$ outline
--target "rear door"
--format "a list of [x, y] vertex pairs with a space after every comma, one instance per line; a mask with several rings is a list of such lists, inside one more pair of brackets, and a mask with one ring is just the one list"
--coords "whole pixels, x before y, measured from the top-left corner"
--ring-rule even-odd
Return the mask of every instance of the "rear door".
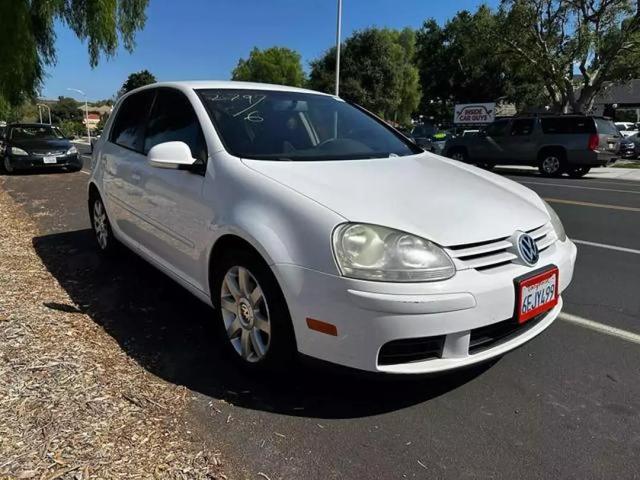
[[505, 161], [513, 162], [515, 164], [529, 164], [536, 160], [537, 144], [535, 132], [536, 119], [532, 118], [519, 118], [512, 121], [509, 134], [505, 139], [503, 143], [505, 154], [504, 152]]
[[620, 147], [621, 135], [614, 123], [610, 120], [603, 118], [599, 118], [595, 117], [594, 119], [597, 133], [599, 137], [599, 142], [600, 150], [608, 153], [613, 156], [618, 154]]
[[155, 94], [154, 90], [144, 90], [126, 97], [116, 111], [114, 122], [109, 134], [109, 141], [105, 142], [100, 150], [101, 160], [104, 165], [103, 187], [105, 199], [111, 220], [119, 231], [131, 240], [138, 241], [145, 226], [140, 207], [144, 192], [141, 175], [141, 171], [146, 161], [146, 157], [143, 152], [144, 140], [144, 128]]

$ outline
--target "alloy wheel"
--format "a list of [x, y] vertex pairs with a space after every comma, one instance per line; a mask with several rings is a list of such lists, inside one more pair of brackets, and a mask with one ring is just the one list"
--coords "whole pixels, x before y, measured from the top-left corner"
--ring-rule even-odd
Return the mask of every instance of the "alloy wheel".
[[8, 159], [5, 155], [4, 162], [4, 168], [7, 173], [11, 173], [14, 171], [13, 167], [10, 162], [9, 157]]
[[221, 288], [220, 306], [225, 328], [228, 338], [237, 354], [249, 363], [256, 363], [263, 359], [268, 352], [271, 341], [271, 323], [267, 301], [261, 286], [253, 275], [247, 268], [239, 266], [233, 266], [227, 272], [224, 277]]
[[550, 175], [554, 174], [560, 170], [561, 163], [559, 157], [551, 155], [544, 158], [542, 162], [542, 169], [546, 174]]
[[458, 161], [462, 161], [461, 162], [465, 160], [463, 152], [457, 151], [451, 155], [451, 159]]
[[99, 199], [95, 199], [93, 206], [93, 225], [97, 241], [102, 250], [106, 250], [108, 246], [109, 235], [106, 212], [102, 203]]

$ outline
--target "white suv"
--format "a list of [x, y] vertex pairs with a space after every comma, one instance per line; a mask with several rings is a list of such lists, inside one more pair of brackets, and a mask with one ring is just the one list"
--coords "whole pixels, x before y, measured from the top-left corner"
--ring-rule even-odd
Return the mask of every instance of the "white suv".
[[335, 96], [282, 86], [229, 82], [181, 82], [155, 84], [134, 91], [121, 98], [95, 148], [88, 193], [91, 219], [100, 250], [111, 253], [118, 242], [127, 246], [215, 309], [212, 320], [217, 323], [233, 358], [250, 369], [284, 367], [297, 353], [366, 371], [394, 373], [425, 373], [461, 367], [497, 357], [535, 337], [553, 322], [562, 308], [561, 293], [571, 281], [577, 251], [553, 210], [532, 191], [500, 176], [423, 151], [372, 114]]

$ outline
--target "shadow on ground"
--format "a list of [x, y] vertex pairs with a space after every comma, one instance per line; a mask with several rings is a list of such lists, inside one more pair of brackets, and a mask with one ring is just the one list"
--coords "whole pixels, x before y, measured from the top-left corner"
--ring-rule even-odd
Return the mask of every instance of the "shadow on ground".
[[134, 254], [124, 249], [115, 259], [106, 259], [96, 253], [92, 232], [88, 229], [41, 236], [33, 239], [33, 245], [46, 266], [73, 300], [76, 306], [44, 302], [46, 307], [69, 312], [80, 311], [86, 314], [109, 333], [127, 354], [152, 373], [168, 381], [241, 407], [275, 412], [290, 415], [323, 418], [346, 418], [367, 416], [399, 409], [434, 398], [471, 380], [489, 367], [485, 366], [437, 377], [406, 380], [383, 381], [344, 371], [308, 365], [269, 378], [249, 376], [240, 371], [221, 354], [213, 322], [212, 311], [189, 293]]

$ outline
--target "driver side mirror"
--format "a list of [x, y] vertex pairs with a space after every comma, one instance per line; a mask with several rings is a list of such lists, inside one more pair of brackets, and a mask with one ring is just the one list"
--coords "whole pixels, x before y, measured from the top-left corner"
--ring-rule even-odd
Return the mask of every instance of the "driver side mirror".
[[150, 165], [157, 168], [178, 169], [190, 169], [196, 165], [198, 161], [192, 157], [192, 153], [189, 147], [186, 143], [178, 141], [171, 141], [158, 144], [151, 148], [147, 154], [148, 160]]

